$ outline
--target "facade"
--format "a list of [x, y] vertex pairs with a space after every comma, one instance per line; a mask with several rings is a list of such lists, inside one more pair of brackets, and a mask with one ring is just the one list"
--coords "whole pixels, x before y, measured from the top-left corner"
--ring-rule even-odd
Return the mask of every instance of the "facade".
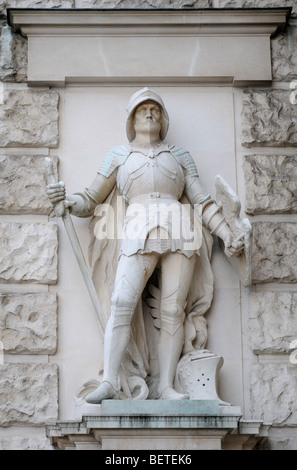
[[[102, 366], [102, 344], [93, 309], [61, 220], [48, 217], [52, 211], [45, 192], [44, 164], [46, 156], [52, 158], [55, 175], [64, 181], [70, 193], [80, 191], [89, 185], [108, 151], [125, 141], [125, 108], [132, 93], [146, 85], [156, 89], [165, 101], [170, 117], [168, 140], [187, 148], [195, 160], [201, 180], [215, 198], [215, 175], [220, 174], [239, 195], [242, 216], [248, 218], [253, 228], [250, 285], [243, 285], [221, 251], [218, 242], [214, 242], [212, 261], [215, 283], [214, 299], [206, 316], [208, 332], [207, 349], [224, 358], [218, 385], [220, 398], [241, 410], [242, 422], [261, 423], [266, 435], [254, 442], [257, 449], [297, 450], [297, 404], [295, 394], [297, 378], [297, 262], [296, 258], [297, 206], [296, 202], [297, 142], [297, 0], [264, 1], [250, 0], [144, 1], [56, 0], [0, 0], [1, 51], [0, 66], [0, 189], [0, 449], [54, 449], [48, 429], [58, 420], [65, 422], [80, 420], [81, 392], [85, 385], [96, 379]], [[173, 34], [163, 37], [160, 32], [164, 25], [169, 29], [170, 8], [189, 15], [201, 9], [202, 34], [198, 37], [186, 31], [181, 39]], [[93, 17], [99, 18], [103, 8], [110, 28], [120, 28], [128, 20], [132, 32], [130, 36], [125, 33], [120, 42], [115, 29], [99, 38]], [[137, 33], [137, 18], [130, 8], [150, 9], [157, 24], [146, 35]], [[89, 240], [89, 219], [79, 219], [74, 222], [83, 250], [87, 255]], [[272, 6], [281, 10], [272, 25], [269, 10]], [[151, 60], [155, 44], [160, 44], [160, 55]], [[14, 8], [22, 8], [25, 16], [18, 17]], [[252, 17], [255, 7], [259, 25]], [[213, 22], [207, 11], [217, 15]], [[78, 23], [72, 14], [81, 15]], [[113, 11], [119, 23], [115, 27]]]

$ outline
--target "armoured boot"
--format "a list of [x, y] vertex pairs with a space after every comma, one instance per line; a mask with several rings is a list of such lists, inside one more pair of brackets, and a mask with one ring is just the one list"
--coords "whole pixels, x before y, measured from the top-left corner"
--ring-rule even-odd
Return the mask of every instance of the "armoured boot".
[[[159, 399], [172, 400], [181, 400], [190, 398], [187, 394], [180, 394], [173, 389], [173, 384], [178, 362], [179, 361], [183, 345], [184, 336], [183, 323], [184, 312], [182, 310], [175, 319], [163, 314], [162, 317], [162, 324], [160, 336], [158, 352], [159, 366], [159, 376], [160, 376], [158, 389]], [[173, 306], [177, 309], [179, 307]]]
[[131, 314], [120, 314], [122, 315], [111, 316], [108, 322], [105, 335], [104, 350], [104, 374], [102, 382], [96, 390], [87, 395], [86, 400], [88, 403], [97, 404], [101, 403], [104, 399], [119, 399], [118, 375], [122, 359], [128, 345], [130, 334], [130, 324]]

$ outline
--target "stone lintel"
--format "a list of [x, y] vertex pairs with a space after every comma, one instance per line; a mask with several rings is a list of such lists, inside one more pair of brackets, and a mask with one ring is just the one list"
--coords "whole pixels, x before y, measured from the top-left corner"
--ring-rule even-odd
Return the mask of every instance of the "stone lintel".
[[139, 83], [144, 78], [152, 83], [173, 83], [188, 84], [189, 80], [194, 84], [227, 85], [234, 84], [235, 86], [267, 84], [272, 80], [271, 68], [270, 37], [286, 25], [290, 12], [290, 8], [242, 9], [223, 10], [219, 9], [172, 9], [139, 10], [135, 9], [123, 10], [88, 10], [12, 9], [8, 10], [9, 25], [16, 31], [28, 37], [29, 44], [28, 67], [28, 82], [30, 86], [50, 85], [55, 86], [63, 86], [67, 83], [86, 83], [90, 80], [98, 84], [115, 83]]

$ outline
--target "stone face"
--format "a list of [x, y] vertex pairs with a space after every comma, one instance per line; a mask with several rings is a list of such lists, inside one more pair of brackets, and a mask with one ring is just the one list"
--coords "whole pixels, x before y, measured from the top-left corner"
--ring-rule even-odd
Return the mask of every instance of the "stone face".
[[74, 0], [0, 0], [0, 14], [5, 15], [7, 8], [74, 8]]
[[297, 157], [293, 156], [269, 155], [249, 155], [244, 157], [243, 169], [244, 167], [246, 202], [246, 212], [253, 215], [260, 214], [297, 213], [297, 187], [296, 183], [297, 177]]
[[256, 146], [274, 146], [278, 147], [287, 146], [297, 146], [297, 106], [290, 103], [290, 91], [280, 90], [246, 90], [243, 92], [242, 113], [242, 144], [247, 147]]
[[297, 300], [297, 294], [293, 292], [252, 292], [250, 296], [249, 321], [250, 334], [249, 339], [252, 350], [256, 353], [260, 352], [269, 353], [286, 352], [290, 350], [290, 343], [297, 338], [297, 314], [296, 310]]
[[38, 91], [24, 90], [8, 89], [4, 91], [4, 97], [3, 104], [0, 105], [0, 147], [55, 147], [58, 143], [58, 106], [59, 96], [56, 91]]
[[297, 431], [296, 427], [292, 427], [284, 429], [283, 427], [279, 427], [275, 426], [276, 427], [270, 427], [269, 431], [268, 436], [261, 444], [258, 450], [296, 450], [297, 435]]
[[297, 38], [297, 27], [293, 26], [288, 26], [285, 33], [281, 34], [277, 36], [271, 40], [272, 62], [272, 66], [273, 76], [274, 80], [283, 81], [290, 81], [297, 78], [297, 52], [296, 48]]
[[51, 450], [53, 449], [48, 438], [44, 437], [36, 437], [34, 436], [30, 437], [16, 436], [12, 436], [14, 437], [0, 438], [0, 450], [14, 450], [12, 451], [19, 450]]
[[5, 426], [16, 424], [23, 424], [38, 425], [43, 424], [48, 420], [56, 420], [58, 412], [58, 370], [56, 364], [17, 363], [3, 364], [0, 369], [0, 425]]
[[212, 6], [212, 0], [145, 0], [102, 0], [75, 0], [75, 7], [78, 8], [107, 8], [111, 9], [116, 8], [188, 8], [206, 8]]
[[18, 34], [14, 34], [9, 26], [4, 26], [1, 31], [1, 41], [0, 45], [1, 49], [0, 68], [0, 79], [3, 81], [8, 81], [25, 82], [27, 77], [27, 51], [28, 53], [27, 39]]
[[234, 8], [254, 8], [258, 7], [263, 8], [268, 7], [293, 7], [293, 12], [297, 12], [297, 0], [219, 0], [219, 7], [221, 8], [225, 7]]
[[0, 294], [0, 337], [6, 352], [12, 354], [54, 354], [56, 350], [57, 340], [57, 299], [56, 294], [48, 293], [30, 294]]
[[57, 227], [53, 224], [42, 224], [0, 223], [0, 257], [1, 261], [0, 270], [0, 282], [10, 282], [14, 283], [23, 282], [30, 282], [48, 284], [54, 284], [57, 280]]
[[[0, 156], [0, 214], [43, 214], [47, 215], [51, 213], [52, 207], [46, 194], [46, 185], [47, 183], [45, 175], [44, 156]], [[57, 157], [51, 157], [54, 165], [56, 176], [57, 174]]]
[[290, 364], [288, 358], [288, 364], [258, 364], [253, 367], [251, 382], [251, 406], [252, 418], [258, 420], [263, 420], [266, 422], [281, 425], [293, 425], [297, 423], [297, 405], [296, 398], [297, 376], [297, 366]]
[[253, 224], [252, 270], [252, 283], [273, 282], [296, 282], [297, 276], [297, 252], [296, 248], [297, 224], [284, 222], [258, 222]]

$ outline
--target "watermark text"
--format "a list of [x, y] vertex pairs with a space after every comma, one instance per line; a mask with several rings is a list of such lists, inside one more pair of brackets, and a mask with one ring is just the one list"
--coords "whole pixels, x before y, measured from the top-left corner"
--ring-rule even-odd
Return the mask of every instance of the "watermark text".
[[168, 240], [179, 240], [183, 250], [199, 250], [202, 242], [202, 215], [201, 204], [196, 204], [193, 209], [190, 204], [183, 204], [174, 200], [154, 199], [153, 203], [148, 200], [142, 202], [134, 202], [128, 205], [127, 210], [123, 196], [117, 196], [116, 207], [109, 204], [101, 204], [96, 207], [94, 214], [97, 219], [94, 228], [94, 234], [97, 239], [101, 240], [108, 239], [112, 240], [116, 239], [129, 241], [153, 239]]

